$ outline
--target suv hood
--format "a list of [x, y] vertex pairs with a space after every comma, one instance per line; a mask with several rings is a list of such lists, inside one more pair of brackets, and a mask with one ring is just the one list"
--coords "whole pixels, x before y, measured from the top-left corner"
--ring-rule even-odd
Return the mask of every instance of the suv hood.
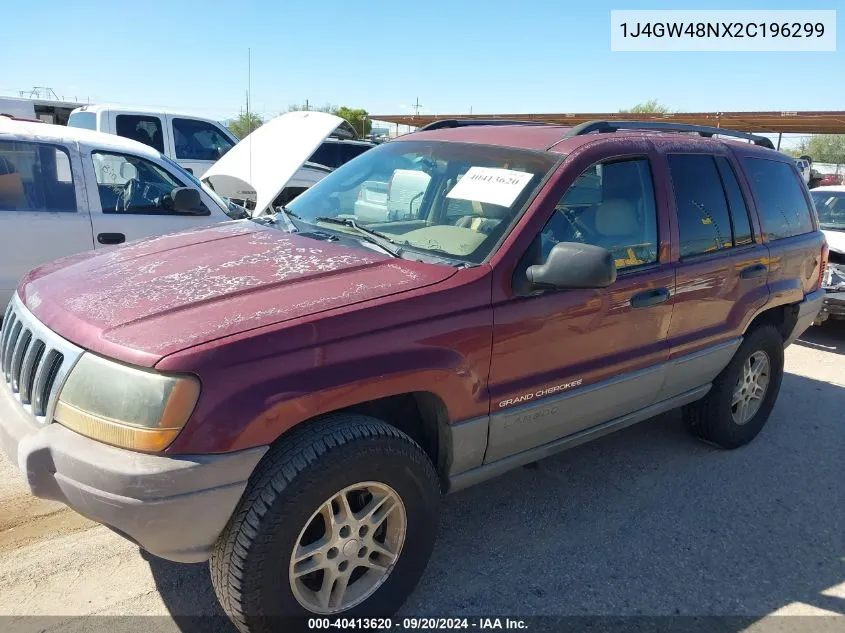
[[245, 220], [134, 242], [120, 248], [71, 256], [35, 269], [22, 280], [18, 292], [25, 305], [45, 325], [77, 345], [103, 355], [142, 366], [152, 366], [168, 354], [234, 334], [438, 283], [456, 273], [455, 268], [391, 258], [378, 252], [302, 237]]
[[307, 111], [295, 111], [279, 116], [262, 125], [240, 141], [203, 174], [202, 180], [211, 185], [218, 194], [228, 197], [241, 198], [255, 190], [256, 199], [255, 214], [259, 215], [270, 206], [289, 181], [321, 144], [324, 140], [337, 131], [340, 135], [355, 137], [354, 131], [346, 120], [328, 113]]

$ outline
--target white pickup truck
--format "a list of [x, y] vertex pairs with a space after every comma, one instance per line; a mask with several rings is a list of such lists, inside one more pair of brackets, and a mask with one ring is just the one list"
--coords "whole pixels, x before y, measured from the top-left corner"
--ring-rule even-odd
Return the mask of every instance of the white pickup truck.
[[177, 165], [146, 145], [116, 136], [36, 122], [24, 122], [0, 116], [0, 306], [6, 305], [19, 281], [31, 268], [60, 257], [138, 239], [230, 220], [238, 216], [239, 209], [199, 183]]
[[[21, 278], [30, 270], [43, 263], [82, 251], [110, 247], [123, 242], [196, 228], [215, 223], [271, 214], [296, 192], [292, 186], [306, 161], [332, 135], [347, 124], [341, 117], [319, 112], [292, 112], [273, 119], [240, 142], [198, 180], [169, 157], [143, 143], [113, 135], [78, 128], [22, 121], [0, 115], [0, 316]], [[252, 197], [252, 213], [217, 193], [226, 190], [248, 190]]]

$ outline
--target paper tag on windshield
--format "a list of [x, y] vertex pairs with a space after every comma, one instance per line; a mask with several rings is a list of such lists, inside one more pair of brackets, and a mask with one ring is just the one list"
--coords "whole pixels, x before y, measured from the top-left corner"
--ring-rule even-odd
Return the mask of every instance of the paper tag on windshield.
[[481, 167], [471, 167], [456, 184], [446, 196], [447, 198], [474, 201], [510, 207], [521, 193], [534, 175], [529, 173], [505, 169]]

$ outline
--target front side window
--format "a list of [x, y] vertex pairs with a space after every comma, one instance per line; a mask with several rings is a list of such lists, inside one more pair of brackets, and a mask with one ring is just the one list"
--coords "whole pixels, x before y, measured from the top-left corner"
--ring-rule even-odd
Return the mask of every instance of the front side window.
[[161, 119], [155, 116], [127, 115], [122, 114], [116, 116], [116, 129], [117, 135], [132, 139], [145, 144], [155, 149], [160, 152], [164, 152], [164, 144]]
[[812, 190], [811, 194], [818, 217], [821, 228], [825, 230], [840, 231], [845, 231], [845, 192], [839, 191], [826, 191]]
[[107, 152], [91, 152], [97, 181], [102, 211], [106, 213], [151, 214], [179, 214], [172, 207], [172, 191], [185, 185], [161, 167], [146, 159], [131, 155]]
[[96, 130], [96, 114], [93, 112], [82, 111], [78, 112], [74, 112], [70, 115], [67, 123], [68, 127], [73, 127], [92, 130]]
[[750, 185], [760, 203], [759, 211], [762, 228], [770, 240], [781, 239], [813, 231], [812, 212], [803, 194], [803, 190], [794, 166], [788, 163], [760, 158], [745, 158], [743, 162], [749, 178]]
[[541, 233], [541, 248], [544, 261], [554, 245], [560, 242], [578, 242], [604, 247], [612, 252], [618, 270], [656, 263], [658, 259], [658, 239], [657, 216], [651, 172], [647, 158], [605, 162], [594, 165], [581, 174], [564, 195]]
[[323, 142], [309, 158], [307, 162], [316, 163], [333, 169], [337, 167], [341, 164], [339, 160], [337, 150], [338, 144], [331, 142]]
[[717, 167], [713, 156], [700, 154], [677, 154], [667, 156], [676, 202], [680, 242], [680, 254], [682, 258], [713, 252], [733, 246], [733, 231], [725, 193]]
[[219, 129], [210, 123], [193, 119], [176, 118], [172, 119], [176, 159], [216, 161], [233, 147], [232, 141]]
[[20, 211], [77, 212], [77, 203], [71, 170], [70, 157], [66, 149], [57, 145], [14, 141], [0, 141], [0, 211]]
[[379, 145], [338, 168], [290, 202], [288, 212], [301, 224], [319, 225], [321, 230], [334, 230], [357, 234], [349, 221], [376, 232], [400, 247], [412, 258], [419, 255], [470, 263], [480, 263], [493, 252], [559, 158], [545, 153], [510, 148], [450, 142], [408, 140]]

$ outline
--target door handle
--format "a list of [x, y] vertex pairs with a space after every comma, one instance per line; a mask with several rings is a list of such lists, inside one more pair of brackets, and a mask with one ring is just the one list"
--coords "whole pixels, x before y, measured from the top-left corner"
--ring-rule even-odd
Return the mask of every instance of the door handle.
[[746, 268], [742, 270], [740, 274], [741, 278], [745, 279], [758, 278], [766, 275], [768, 270], [767, 266], [762, 264], [758, 264]]
[[635, 308], [648, 307], [664, 303], [670, 298], [670, 291], [666, 288], [658, 288], [639, 293], [631, 298], [631, 306]]
[[120, 244], [126, 241], [125, 235], [121, 233], [101, 233], [97, 235], [97, 241], [101, 244], [107, 245], [111, 245]]

